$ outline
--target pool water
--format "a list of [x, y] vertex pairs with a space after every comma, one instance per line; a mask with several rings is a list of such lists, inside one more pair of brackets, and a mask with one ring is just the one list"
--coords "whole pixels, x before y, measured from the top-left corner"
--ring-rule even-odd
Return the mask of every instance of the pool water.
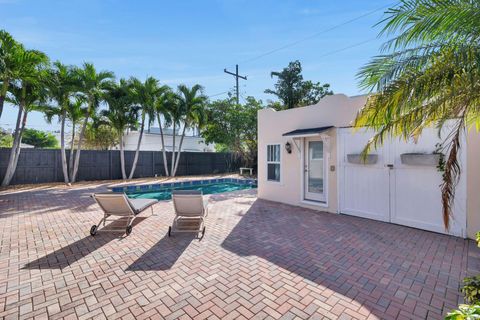
[[216, 183], [203, 185], [187, 186], [176, 187], [172, 188], [168, 188], [160, 190], [127, 192], [127, 197], [134, 199], [148, 199], [167, 200], [171, 199], [171, 194], [172, 190], [201, 190], [205, 194], [214, 194], [256, 188], [256, 185], [246, 184], [241, 184], [231, 183], [225, 182], [227, 183]]

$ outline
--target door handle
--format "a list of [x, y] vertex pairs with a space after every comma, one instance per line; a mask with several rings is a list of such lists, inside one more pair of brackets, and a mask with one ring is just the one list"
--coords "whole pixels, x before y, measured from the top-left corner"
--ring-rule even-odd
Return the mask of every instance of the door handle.
[[386, 167], [390, 169], [393, 169], [394, 167], [394, 165], [392, 164], [387, 164]]

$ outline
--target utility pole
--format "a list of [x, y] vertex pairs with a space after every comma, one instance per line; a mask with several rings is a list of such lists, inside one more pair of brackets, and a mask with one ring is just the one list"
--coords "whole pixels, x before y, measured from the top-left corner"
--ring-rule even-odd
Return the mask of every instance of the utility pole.
[[247, 80], [247, 76], [243, 76], [239, 75], [238, 64], [236, 64], [236, 71], [235, 73], [231, 72], [229, 72], [225, 67], [224, 72], [226, 73], [234, 76], [236, 80], [236, 101], [238, 105], [239, 103], [239, 78], [246, 80]]

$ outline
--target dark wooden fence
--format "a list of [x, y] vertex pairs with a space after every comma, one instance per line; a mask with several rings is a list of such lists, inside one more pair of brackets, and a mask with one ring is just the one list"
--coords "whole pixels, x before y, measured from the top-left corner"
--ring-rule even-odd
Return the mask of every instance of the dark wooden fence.
[[[60, 150], [42, 149], [22, 149], [15, 174], [11, 184], [58, 182], [64, 182], [61, 159]], [[108, 180], [121, 179], [120, 152], [115, 150], [111, 151], [82, 150], [80, 157], [80, 162], [77, 181]], [[176, 175], [194, 175], [223, 173], [236, 171], [241, 162], [229, 153], [218, 153], [182, 152], [178, 169]], [[139, 157], [134, 176], [135, 178], [161, 176], [165, 176], [162, 151], [141, 151]], [[3, 179], [7, 167], [10, 149], [0, 149], [0, 178]], [[130, 171], [135, 151], [126, 151], [125, 156], [127, 176]], [[170, 169], [171, 153], [167, 151], [167, 161]], [[67, 160], [70, 152], [67, 149]]]

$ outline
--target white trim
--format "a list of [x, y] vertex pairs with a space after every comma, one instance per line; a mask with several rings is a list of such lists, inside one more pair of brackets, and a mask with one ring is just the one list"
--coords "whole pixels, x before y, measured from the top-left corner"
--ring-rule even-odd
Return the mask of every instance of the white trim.
[[328, 190], [329, 186], [329, 179], [330, 147], [330, 142], [326, 143], [326, 140], [331, 138], [329, 136], [323, 135], [318, 134], [324, 143], [324, 150], [323, 148], [324, 156], [324, 191], [325, 201], [317, 201], [313, 200], [305, 199], [305, 174], [304, 170], [305, 160], [305, 138], [301, 138], [301, 145], [300, 177], [301, 175], [300, 184], [301, 182], [300, 191], [301, 189], [300, 198], [300, 203], [302, 203], [324, 207], [329, 207], [329, 194]]
[[316, 201], [310, 200], [304, 200], [306, 199], [302, 200], [301, 199], [300, 203], [309, 205], [323, 207], [328, 208], [328, 206], [327, 202]]
[[[280, 184], [281, 186], [283, 179], [283, 162], [282, 164], [283, 158], [283, 152], [282, 143], [276, 142], [272, 142], [274, 143], [266, 143], [264, 152], [266, 152], [267, 153], [265, 167], [266, 165], [266, 182], [269, 183], [276, 184]], [[268, 164], [279, 164], [280, 166], [280, 178], [277, 182], [277, 180], [269, 180], [268, 177]], [[273, 145], [278, 145], [279, 147], [279, 151], [280, 161], [276, 162], [277, 161], [273, 162], [268, 160], [268, 146], [275, 146]]]
[[341, 138], [340, 133], [341, 130], [336, 129], [336, 134], [336, 167], [337, 189], [337, 214], [340, 214], [341, 212], [340, 208], [341, 198], [343, 194], [341, 188], [342, 185], [343, 187], [343, 168], [340, 166], [343, 164], [343, 160], [340, 155], [343, 154], [341, 148], [343, 145], [340, 139]]
[[300, 134], [290, 135], [286, 135], [283, 137], [290, 138], [299, 138], [312, 137], [321, 135], [324, 132], [320, 132], [318, 133], [312, 133]]

